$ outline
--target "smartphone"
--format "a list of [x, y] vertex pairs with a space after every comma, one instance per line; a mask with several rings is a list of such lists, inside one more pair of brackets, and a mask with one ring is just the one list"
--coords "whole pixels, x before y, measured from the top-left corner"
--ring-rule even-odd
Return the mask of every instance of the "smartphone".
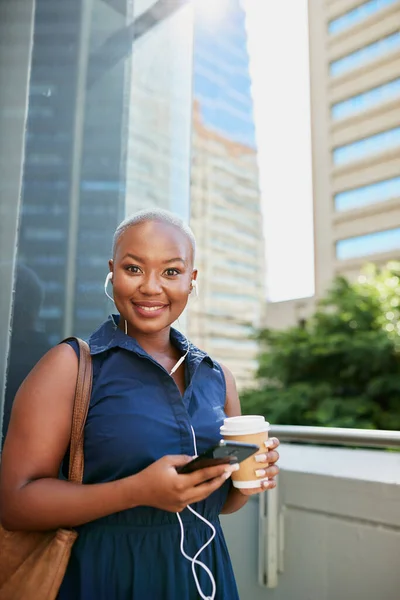
[[254, 454], [259, 450], [259, 446], [254, 444], [245, 443], [221, 440], [218, 444], [212, 447], [182, 467], [177, 467], [177, 472], [181, 474], [188, 474], [200, 469], [212, 466], [216, 466], [222, 464], [230, 464], [239, 463]]

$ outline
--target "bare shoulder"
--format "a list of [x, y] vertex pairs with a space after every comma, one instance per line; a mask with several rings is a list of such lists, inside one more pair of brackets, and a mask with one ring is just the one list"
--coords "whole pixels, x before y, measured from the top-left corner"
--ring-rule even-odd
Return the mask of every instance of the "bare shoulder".
[[21, 385], [14, 400], [8, 432], [5, 440], [2, 458], [2, 485], [6, 479], [8, 485], [16, 485], [30, 479], [47, 476], [56, 476], [59, 466], [69, 444], [74, 399], [78, 368], [78, 359], [73, 348], [67, 344], [60, 344], [45, 354], [32, 370]]
[[31, 384], [31, 381], [42, 378], [44, 383], [49, 378], [61, 376], [64, 374], [70, 374], [77, 373], [78, 367], [78, 358], [73, 348], [68, 343], [61, 343], [48, 351], [38, 362], [23, 382], [23, 385], [27, 385]]
[[240, 402], [235, 379], [234, 376], [229, 368], [222, 364], [220, 365], [225, 377], [226, 387], [226, 394], [225, 411], [228, 417], [235, 416], [239, 416], [241, 412]]
[[71, 397], [71, 392], [74, 393], [78, 369], [78, 358], [73, 348], [69, 344], [63, 343], [53, 348], [44, 355], [27, 376], [21, 385], [16, 395], [14, 402], [12, 416], [22, 410], [27, 410], [36, 406], [43, 409], [50, 408], [55, 405], [55, 398], [57, 398], [57, 404], [60, 409], [59, 401], [60, 402]]

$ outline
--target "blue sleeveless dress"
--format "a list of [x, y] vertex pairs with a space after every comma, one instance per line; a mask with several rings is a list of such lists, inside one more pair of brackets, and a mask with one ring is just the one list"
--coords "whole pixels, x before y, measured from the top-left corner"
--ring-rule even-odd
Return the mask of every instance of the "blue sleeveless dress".
[[[194, 454], [192, 426], [196, 435], [198, 453], [202, 452], [220, 439], [219, 428], [225, 416], [224, 409], [226, 392], [224, 375], [219, 365], [206, 354], [192, 345], [185, 362], [187, 388], [183, 397], [167, 371], [142, 349], [134, 339], [124, 334], [117, 326], [118, 316], [112, 316], [90, 337], [89, 344], [93, 361], [93, 389], [85, 431], [84, 447], [85, 461], [83, 482], [87, 484], [107, 482], [135, 474], [166, 454]], [[180, 553], [180, 528], [176, 514], [143, 505], [102, 518], [79, 527], [79, 533], [57, 600], [194, 600], [199, 598], [190, 563]], [[225, 502], [230, 485], [229, 479], [222, 487], [205, 500], [194, 505], [194, 509], [209, 520], [216, 529], [216, 537], [198, 558], [212, 570], [216, 583], [216, 600], [239, 600], [229, 555], [219, 521], [219, 514]], [[211, 536], [211, 529], [186, 508], [181, 514], [185, 532], [185, 552], [193, 557]], [[210, 596], [212, 590], [209, 578], [202, 568], [196, 568], [203, 593]], [[171, 342], [185, 352], [187, 340], [177, 331], [171, 328]], [[68, 468], [65, 458], [64, 471]], [[77, 353], [77, 345], [71, 343]]]

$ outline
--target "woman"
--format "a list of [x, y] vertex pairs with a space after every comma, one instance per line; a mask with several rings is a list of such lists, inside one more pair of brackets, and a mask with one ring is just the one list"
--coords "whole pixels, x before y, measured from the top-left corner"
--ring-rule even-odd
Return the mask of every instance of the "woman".
[[[194, 269], [195, 244], [192, 232], [179, 219], [164, 211], [140, 212], [121, 224], [114, 235], [113, 258], [109, 264], [114, 301], [120, 315], [111, 317], [91, 336], [89, 343], [93, 361], [93, 389], [85, 431], [85, 464], [83, 486], [56, 478], [68, 448], [74, 395], [78, 364], [76, 346], [64, 343], [50, 350], [29, 374], [16, 395], [2, 461], [1, 499], [2, 523], [8, 529], [43, 530], [61, 527], [78, 527], [79, 533], [59, 595], [59, 600], [193, 600], [198, 597], [234, 600], [238, 597], [230, 560], [218, 519], [218, 514], [234, 512], [246, 503], [247, 498], [229, 484], [232, 467], [216, 466], [187, 475], [177, 474], [176, 467], [186, 464], [192, 455], [203, 452], [220, 438], [219, 429], [224, 417], [240, 415], [240, 405], [232, 374], [190, 343], [170, 325], [182, 314], [196, 281], [198, 271]], [[184, 552], [192, 558], [211, 538], [210, 526], [188, 508], [188, 504], [216, 529], [216, 536], [199, 557], [212, 573], [216, 584], [216, 594], [205, 568], [197, 566], [198, 588], [192, 573], [191, 564], [181, 553], [181, 531], [176, 512], [181, 518], [184, 531]], [[266, 454], [270, 467], [257, 475], [265, 479], [257, 492], [274, 487], [278, 440], [273, 440]]]

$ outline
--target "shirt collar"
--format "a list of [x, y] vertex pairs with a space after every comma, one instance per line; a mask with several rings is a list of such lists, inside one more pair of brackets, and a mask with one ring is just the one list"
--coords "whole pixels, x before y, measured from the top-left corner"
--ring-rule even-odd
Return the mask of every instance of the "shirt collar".
[[[89, 343], [90, 351], [92, 355], [96, 355], [116, 347], [132, 351], [141, 356], [149, 357], [148, 353], [142, 348], [135, 338], [125, 334], [118, 326], [120, 315], [110, 315], [106, 321], [90, 336]], [[195, 346], [179, 331], [171, 327], [170, 336], [172, 342], [183, 354], [187, 351], [189, 343], [189, 351], [187, 359], [190, 364], [197, 363], [204, 359], [213, 367], [214, 363], [210, 356]]]

